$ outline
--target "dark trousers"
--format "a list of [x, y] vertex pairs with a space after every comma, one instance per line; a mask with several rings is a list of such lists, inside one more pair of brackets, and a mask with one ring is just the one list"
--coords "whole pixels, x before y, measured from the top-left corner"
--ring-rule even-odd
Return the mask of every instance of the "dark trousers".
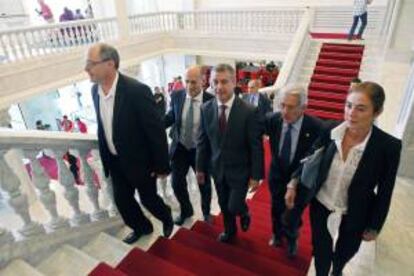
[[352, 39], [353, 36], [359, 20], [361, 21], [361, 25], [358, 32], [358, 38], [362, 38], [362, 35], [366, 27], [367, 23], [367, 12], [366, 12], [363, 14], [358, 16], [354, 16], [353, 19], [353, 23], [348, 36], [349, 39]]
[[[144, 215], [140, 206], [134, 196], [136, 189], [138, 192], [142, 203], [147, 210], [159, 220], [165, 223], [171, 223], [172, 220], [170, 207], [165, 204], [160, 196], [157, 194], [156, 177], [150, 176], [150, 172], [144, 172], [140, 171], [141, 168], [126, 167], [122, 165], [120, 159], [116, 157], [112, 157], [110, 163], [110, 175], [112, 179], [114, 196], [115, 203], [125, 224], [138, 233], [147, 232], [152, 228], [151, 221]], [[133, 172], [139, 172], [139, 175]]]
[[[179, 143], [174, 153], [174, 155], [171, 161], [172, 173], [172, 185], [174, 193], [180, 205], [181, 211], [181, 215], [185, 216], [189, 216], [193, 214], [193, 207], [192, 207], [188, 191], [188, 184], [186, 178], [188, 172], [190, 167], [195, 171], [195, 163], [196, 151], [195, 149], [187, 150], [183, 145]], [[201, 198], [201, 207], [203, 215], [206, 216], [210, 214], [211, 196], [212, 193], [211, 188], [211, 182], [210, 175], [206, 173], [206, 179], [204, 184], [198, 185], [200, 190]]]
[[339, 230], [339, 236], [333, 251], [333, 240], [328, 231], [327, 226], [327, 219], [331, 211], [330, 211], [315, 198], [310, 205], [310, 213], [312, 232], [312, 237], [313, 251], [315, 263], [316, 275], [319, 276], [328, 276], [332, 263], [334, 275], [339, 275], [348, 261], [354, 256], [359, 249], [362, 237], [362, 233], [363, 232], [349, 229], [349, 223], [351, 223], [346, 215], [343, 216]]
[[247, 181], [246, 179], [246, 183], [236, 183], [240, 185], [230, 185], [224, 176], [223, 181], [219, 182], [215, 182], [218, 198], [219, 205], [223, 215], [224, 229], [227, 234], [232, 235], [236, 234], [237, 231], [236, 216], [242, 216], [248, 214], [248, 207], [246, 203], [246, 197], [248, 189]]
[[[271, 210], [272, 230], [277, 239], [281, 239], [284, 234], [288, 239], [293, 241], [297, 239], [298, 235], [298, 231], [302, 223], [301, 217], [304, 209], [304, 206], [296, 204], [293, 209], [289, 210], [286, 207], [284, 198], [287, 190], [287, 182], [282, 180], [271, 180], [269, 183], [269, 187], [271, 195]], [[298, 193], [296, 200], [296, 203], [301, 201], [299, 197], [303, 193]]]

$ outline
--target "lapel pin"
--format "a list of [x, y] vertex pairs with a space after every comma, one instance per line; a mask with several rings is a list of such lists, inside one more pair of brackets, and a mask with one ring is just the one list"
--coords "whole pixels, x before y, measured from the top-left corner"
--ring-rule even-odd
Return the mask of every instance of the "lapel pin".
[[307, 133], [305, 135], [307, 138], [311, 136], [309, 135], [311, 134]]

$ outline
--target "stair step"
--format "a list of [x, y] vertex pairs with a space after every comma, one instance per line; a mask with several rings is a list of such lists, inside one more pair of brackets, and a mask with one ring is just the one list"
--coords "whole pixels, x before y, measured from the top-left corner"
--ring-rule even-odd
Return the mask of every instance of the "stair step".
[[323, 43], [323, 46], [329, 46], [340, 47], [344, 47], [358, 49], [364, 49], [364, 45], [360, 45], [347, 43]]
[[336, 68], [349, 69], [355, 69], [359, 70], [360, 66], [360, 62], [350, 61], [345, 61], [333, 59], [318, 59], [316, 63], [316, 66], [323, 66]]
[[327, 91], [325, 92], [339, 93], [348, 94], [349, 89], [349, 85], [346, 85], [332, 84], [320, 82], [313, 81], [309, 84], [309, 88], [310, 90]]
[[271, 261], [266, 258], [256, 255], [232, 246], [228, 244], [221, 243], [217, 241], [208, 238], [196, 232], [181, 228], [174, 236], [173, 239], [185, 245], [213, 256], [232, 264], [260, 275], [298, 275], [298, 270], [277, 262], [277, 260]]
[[321, 74], [339, 76], [345, 76], [353, 78], [358, 76], [359, 72], [359, 70], [357, 69], [352, 69], [340, 68], [325, 66], [316, 66], [314, 69], [314, 73], [317, 74]]
[[333, 52], [324, 52], [323, 49], [319, 55], [319, 59], [329, 59], [338, 60], [351, 61], [360, 62], [362, 59], [362, 55], [360, 54], [347, 53]]
[[321, 51], [322, 52], [326, 53], [331, 52], [350, 53], [354, 53], [361, 54], [364, 52], [364, 48], [358, 48], [350, 47], [338, 46], [326, 45], [326, 44], [322, 46]]
[[[259, 242], [251, 236], [241, 236], [239, 235], [235, 241], [231, 245], [251, 253], [252, 254], [261, 256], [267, 258], [272, 261], [277, 261], [283, 264], [293, 268], [302, 270], [307, 272], [308, 268], [309, 268], [311, 255], [306, 256], [302, 256], [298, 255], [295, 259], [289, 259], [286, 254], [286, 249], [280, 249], [269, 246], [267, 243]], [[209, 238], [213, 240], [216, 240], [218, 236], [222, 231], [222, 229], [216, 226], [212, 225], [199, 221], [194, 224], [192, 230]]]
[[38, 270], [47, 275], [73, 276], [74, 275], [87, 275], [91, 271], [98, 265], [99, 261], [96, 259], [88, 255], [84, 252], [69, 245], [64, 245], [61, 247], [50, 256], [41, 262], [37, 267]]
[[325, 91], [309, 90], [308, 93], [308, 98], [310, 99], [321, 100], [332, 101], [342, 103], [344, 103], [346, 99], [347, 95], [348, 94], [334, 93], [327, 92]]
[[24, 276], [41, 276], [45, 275], [25, 261], [20, 259], [16, 259], [9, 263], [4, 269], [0, 270], [0, 275], [5, 276], [17, 276], [15, 275]]
[[180, 267], [192, 272], [197, 275], [204, 275], [208, 276], [215, 275], [256, 275], [251, 272], [228, 263], [220, 259], [199, 251], [195, 250], [176, 241], [163, 238], [159, 238], [148, 251], [150, 253], [163, 259], [175, 264]]
[[325, 74], [313, 74], [312, 78], [311, 76], [311, 81], [313, 81], [321, 83], [327, 83], [344, 85], [349, 86], [349, 85], [353, 78], [352, 77], [336, 76], [329, 75]]
[[121, 271], [115, 269], [109, 265], [103, 262], [101, 262], [87, 275], [90, 276], [126, 276], [128, 275]]
[[317, 100], [309, 99], [307, 104], [308, 108], [314, 109], [318, 109], [322, 110], [338, 112], [343, 112], [344, 110], [345, 104], [343, 103], [339, 103], [328, 101]]
[[[119, 264], [116, 268], [121, 271], [128, 275], [135, 275], [158, 276], [181, 275], [181, 276], [194, 275], [194, 274], [165, 260], [154, 255], [148, 253], [138, 248], [133, 248], [127, 255]], [[171, 253], [175, 255], [175, 252]]]
[[124, 257], [132, 248], [132, 247], [113, 237], [107, 234], [102, 232], [94, 239], [82, 248], [83, 251], [89, 255], [97, 259], [107, 263], [110, 265], [114, 266], [120, 262]]
[[318, 117], [322, 119], [327, 119], [332, 120], [343, 121], [343, 114], [341, 113], [337, 113], [324, 111], [308, 108], [305, 110], [305, 114], [306, 114]]

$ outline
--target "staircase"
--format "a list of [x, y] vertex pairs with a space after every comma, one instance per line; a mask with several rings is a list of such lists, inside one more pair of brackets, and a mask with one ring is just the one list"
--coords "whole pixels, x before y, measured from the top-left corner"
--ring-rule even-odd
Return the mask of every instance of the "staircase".
[[311, 115], [324, 119], [342, 121], [345, 102], [351, 80], [359, 75], [364, 49], [363, 45], [340, 43], [322, 43], [320, 51], [315, 64], [312, 76], [310, 78], [310, 82], [308, 86], [308, 105], [305, 113]]
[[[290, 275], [306, 275], [311, 261], [310, 225], [307, 210], [304, 216], [304, 222], [299, 240], [298, 256], [294, 259], [289, 259], [286, 254], [286, 246], [279, 248], [269, 247], [268, 242], [271, 236], [270, 203], [269, 191], [266, 180], [253, 197], [248, 203], [252, 219], [252, 223], [248, 232], [239, 231], [237, 240], [232, 245], [216, 242], [217, 237], [223, 230], [222, 215], [216, 216], [211, 224], [199, 221], [188, 228], [181, 227], [169, 240], [159, 236], [153, 244], [147, 247], [139, 244], [140, 248], [124, 244], [120, 239], [125, 233], [125, 228], [114, 236], [102, 232], [86, 244], [74, 245], [65, 244], [37, 265], [32, 265], [20, 259], [11, 262], [0, 272], [1, 276], [18, 275], [86, 275], [99, 276], [144, 275]], [[265, 147], [267, 169], [270, 162], [270, 152], [267, 143]]]

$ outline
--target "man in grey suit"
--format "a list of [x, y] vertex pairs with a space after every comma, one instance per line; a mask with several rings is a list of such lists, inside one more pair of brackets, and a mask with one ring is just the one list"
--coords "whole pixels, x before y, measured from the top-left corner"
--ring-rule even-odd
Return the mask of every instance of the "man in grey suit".
[[257, 109], [235, 96], [234, 91], [236, 82], [235, 71], [229, 64], [219, 64], [212, 71], [212, 82], [214, 86], [217, 99], [209, 101], [202, 106], [201, 113], [201, 120], [197, 148], [196, 166], [197, 172], [197, 179], [200, 184], [205, 182], [205, 173], [211, 164], [213, 178], [215, 182], [220, 207], [223, 214], [224, 232], [219, 235], [218, 241], [228, 243], [235, 238], [237, 232], [236, 217], [239, 216], [241, 229], [247, 231], [250, 224], [250, 217], [245, 200], [248, 188], [255, 189], [258, 185], [263, 176], [264, 164], [264, 158], [261, 134], [262, 127], [258, 118]]

